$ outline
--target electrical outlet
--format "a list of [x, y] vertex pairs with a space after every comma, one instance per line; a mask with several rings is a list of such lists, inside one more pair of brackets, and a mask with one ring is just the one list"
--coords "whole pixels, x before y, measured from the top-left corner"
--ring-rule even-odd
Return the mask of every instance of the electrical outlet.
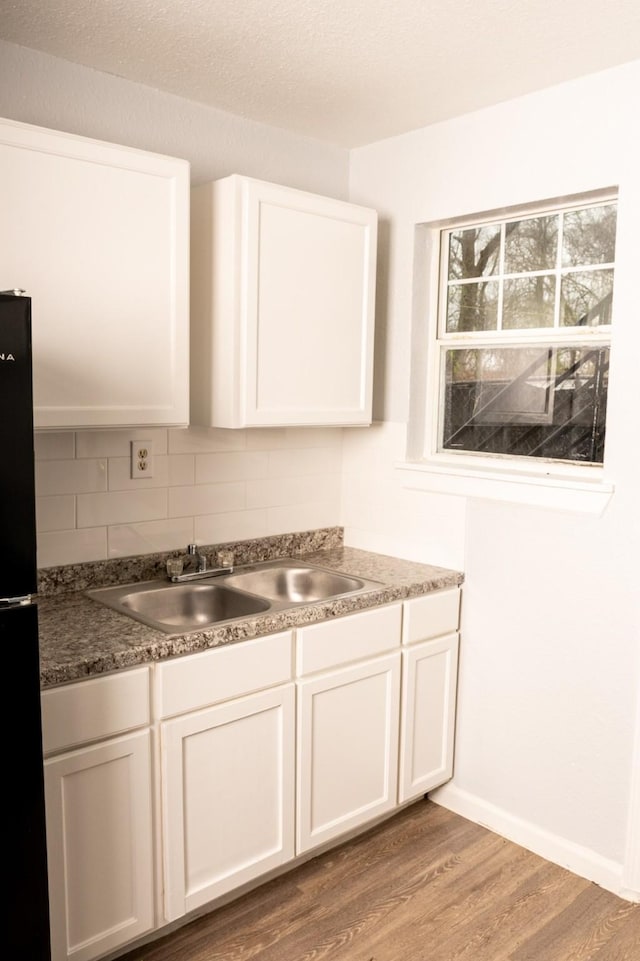
[[135, 440], [131, 442], [131, 475], [132, 479], [148, 478], [153, 476], [153, 449], [151, 440]]

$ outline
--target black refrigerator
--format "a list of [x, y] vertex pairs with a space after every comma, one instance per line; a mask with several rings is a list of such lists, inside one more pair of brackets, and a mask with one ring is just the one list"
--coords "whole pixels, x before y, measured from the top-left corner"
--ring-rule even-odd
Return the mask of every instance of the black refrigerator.
[[34, 961], [51, 961], [50, 943], [40, 693], [38, 614], [35, 598], [37, 588], [31, 339], [31, 299], [14, 291], [0, 293], [0, 638], [4, 678], [3, 716], [4, 748], [8, 756], [4, 786], [5, 816], [3, 855], [6, 890], [5, 928], [1, 937], [4, 957]]

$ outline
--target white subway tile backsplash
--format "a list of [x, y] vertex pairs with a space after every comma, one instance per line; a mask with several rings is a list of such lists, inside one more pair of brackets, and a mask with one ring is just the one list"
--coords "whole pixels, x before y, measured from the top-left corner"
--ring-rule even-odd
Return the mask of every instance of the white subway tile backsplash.
[[[194, 541], [207, 544], [340, 524], [340, 477], [344, 432], [342, 428], [289, 428], [229, 430], [194, 427], [185, 429], [142, 428], [127, 430], [114, 430], [37, 432], [35, 437], [38, 507], [38, 564], [46, 566], [173, 550]], [[133, 439], [153, 441], [154, 471], [153, 478], [130, 478], [130, 444]]]
[[118, 491], [94, 494], [79, 494], [77, 500], [77, 524], [78, 528], [131, 523], [167, 517], [167, 488], [152, 490]]
[[185, 429], [171, 429], [168, 433], [169, 452], [173, 454], [192, 453], [192, 454], [244, 449], [246, 445], [246, 432], [242, 430], [211, 428], [192, 427]]
[[246, 510], [195, 517], [195, 542], [201, 544], [208, 544], [262, 537], [268, 534], [266, 510]]
[[107, 530], [108, 536], [108, 557], [113, 558], [184, 549], [194, 541], [194, 525], [193, 518], [166, 519], [137, 523], [110, 526]]
[[218, 483], [255, 478], [263, 478], [267, 476], [269, 454], [265, 451], [240, 451], [234, 452], [202, 454], [196, 455], [195, 472], [195, 484]]
[[[287, 447], [287, 428], [251, 428], [244, 431], [246, 439], [246, 445], [247, 449], [260, 450], [269, 450]], [[305, 446], [301, 444], [297, 446]]]
[[154, 450], [153, 461], [153, 476], [131, 478], [131, 457], [112, 457], [108, 459], [108, 487], [109, 491], [124, 490], [143, 490], [168, 486], [169, 468], [167, 455], [156, 455]]
[[319, 447], [341, 447], [343, 438], [343, 429], [326, 427], [291, 427], [289, 428], [253, 428], [246, 431], [248, 449], [273, 450], [283, 448], [294, 448], [301, 449]]
[[342, 477], [343, 509], [347, 497], [357, 505], [358, 501], [376, 500], [379, 508], [381, 503], [386, 503], [389, 509], [395, 504], [400, 490], [397, 477], [397, 472], [392, 467], [387, 470], [365, 472], [361, 474], [352, 474]]
[[43, 532], [38, 535], [37, 554], [37, 562], [39, 567], [47, 567], [107, 559], [107, 535], [106, 528], [102, 527], [93, 529]]
[[59, 432], [55, 431], [50, 432], [46, 431], [36, 431], [34, 435], [34, 451], [36, 460], [65, 459], [73, 459], [75, 455], [75, 433], [70, 431]]
[[169, 501], [169, 517], [194, 516], [215, 513], [223, 513], [228, 511], [241, 510], [245, 508], [246, 498], [245, 484], [241, 482], [236, 483], [216, 484], [173, 487], [168, 489]]
[[302, 475], [339, 473], [341, 466], [341, 449], [337, 447], [321, 447], [323, 448], [271, 450], [269, 454], [269, 464], [268, 473], [270, 477], [298, 476]]
[[89, 459], [80, 461], [74, 460], [47, 460], [36, 462], [35, 469], [36, 492], [37, 496], [105, 491], [107, 487], [107, 461], [103, 459]]
[[38, 533], [42, 532], [72, 529], [75, 527], [75, 496], [71, 495], [59, 495], [40, 497], [36, 497], [36, 525]]
[[295, 531], [334, 526], [339, 525], [340, 507], [339, 500], [335, 502], [331, 501], [316, 503], [309, 503], [292, 506], [267, 508], [267, 535], [280, 534]]
[[345, 440], [343, 451], [342, 471], [346, 475], [357, 474], [376, 477], [384, 473], [389, 477], [394, 478], [394, 483], [397, 487], [397, 480], [395, 465], [406, 458], [407, 444], [407, 432], [405, 424], [385, 423], [376, 422], [370, 428], [355, 428], [350, 432]]
[[247, 481], [247, 508], [258, 508], [293, 505], [305, 503], [339, 499], [341, 484], [340, 477], [337, 473], [328, 475], [284, 477]]
[[153, 443], [154, 455], [167, 454], [167, 430], [163, 428], [133, 428], [126, 430], [79, 431], [76, 436], [76, 457], [80, 458], [93, 457], [123, 457], [130, 456], [130, 441], [137, 439], [150, 439]]
[[[375, 489], [368, 493], [364, 486], [358, 490], [350, 488], [343, 493], [342, 510], [349, 518], [350, 525], [357, 528], [365, 529], [376, 529], [387, 533], [392, 530], [395, 522], [392, 516], [396, 508], [394, 501], [386, 500], [386, 510], [382, 511], [381, 506], [384, 501], [376, 496]], [[414, 528], [417, 520], [414, 517]]]
[[182, 486], [195, 484], [195, 456], [192, 454], [170, 454], [168, 457], [168, 482], [169, 486]]

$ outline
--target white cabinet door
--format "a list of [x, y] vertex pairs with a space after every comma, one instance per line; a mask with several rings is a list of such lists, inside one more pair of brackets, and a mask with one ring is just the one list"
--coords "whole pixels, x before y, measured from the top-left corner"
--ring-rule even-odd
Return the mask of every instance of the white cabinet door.
[[400, 654], [396, 653], [299, 682], [297, 767], [298, 781], [297, 852], [301, 853], [367, 822], [396, 806], [400, 675]]
[[188, 295], [189, 167], [188, 162], [0, 119], [0, 289], [23, 288], [32, 299], [34, 410], [35, 428], [60, 428], [152, 425], [184, 425], [188, 422], [189, 304]]
[[192, 295], [192, 422], [221, 427], [312, 425], [362, 425], [371, 423], [371, 412], [377, 216], [372, 209], [236, 175], [192, 189], [191, 291]]
[[52, 947], [53, 961], [86, 961], [114, 950], [154, 928], [154, 901], [152, 792], [149, 731], [142, 731], [124, 736], [45, 761], [45, 780]]
[[402, 714], [399, 793], [400, 803], [422, 795], [451, 778], [453, 769], [453, 759], [458, 653], [458, 633], [410, 647], [402, 652]]
[[292, 858], [294, 853], [294, 751], [295, 691], [292, 683], [162, 723], [166, 921], [175, 919]]

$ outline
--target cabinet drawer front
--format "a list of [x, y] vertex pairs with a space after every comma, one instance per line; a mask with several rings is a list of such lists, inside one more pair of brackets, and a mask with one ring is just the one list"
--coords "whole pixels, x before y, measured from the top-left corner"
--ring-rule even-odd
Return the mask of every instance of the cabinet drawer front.
[[391, 651], [400, 646], [401, 604], [357, 613], [331, 622], [323, 622], [297, 630], [297, 675], [301, 676]]
[[457, 588], [452, 590], [446, 590], [427, 595], [404, 602], [404, 610], [402, 636], [403, 644], [408, 644], [457, 631], [459, 626], [459, 616], [461, 591]]
[[292, 678], [292, 633], [288, 631], [273, 635], [219, 647], [202, 653], [183, 657], [158, 665], [158, 709], [161, 717], [166, 717], [197, 709], [285, 682]]
[[47, 755], [99, 739], [107, 738], [150, 723], [149, 669], [144, 667], [133, 670], [85, 681], [67, 686], [44, 691], [41, 696], [44, 753]]

